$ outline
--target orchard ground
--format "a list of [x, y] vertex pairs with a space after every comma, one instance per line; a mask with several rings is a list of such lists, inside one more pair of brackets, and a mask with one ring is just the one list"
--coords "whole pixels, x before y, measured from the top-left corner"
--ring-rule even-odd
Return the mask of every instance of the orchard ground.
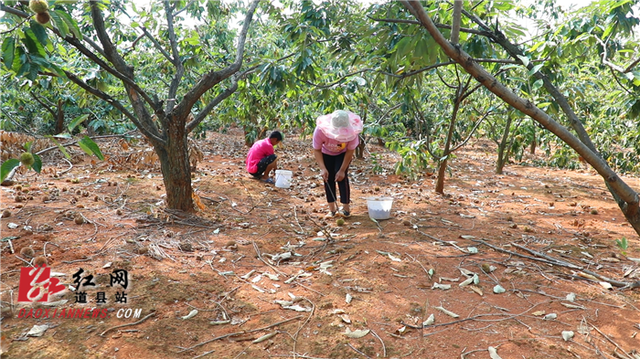
[[[1, 220], [2, 358], [488, 358], [490, 346], [503, 358], [631, 358], [639, 347], [640, 318], [637, 287], [620, 287], [640, 280], [638, 238], [593, 170], [572, 171], [510, 164], [503, 175], [494, 175], [495, 147], [482, 140], [469, 145], [451, 162], [444, 197], [433, 192], [435, 177], [409, 181], [392, 174], [397, 156], [370, 143], [364, 157], [351, 164], [352, 216], [340, 227], [334, 219], [324, 220], [327, 207], [309, 141], [290, 134], [278, 150], [280, 168], [294, 171], [291, 188], [282, 189], [252, 179], [244, 170], [245, 142], [238, 130], [213, 134], [195, 143], [204, 156], [194, 172], [193, 181], [201, 208], [194, 217], [164, 210], [164, 188], [158, 167], [148, 146], [112, 139], [99, 142], [108, 159], [100, 163], [73, 150], [72, 166], [51, 154], [40, 176], [32, 171], [16, 175], [14, 185], [0, 188], [0, 201], [12, 215]], [[20, 309], [46, 308], [40, 305], [17, 303], [20, 269], [32, 261], [24, 247], [32, 247], [34, 256], [45, 256], [50, 268], [65, 286], [74, 285], [73, 275], [83, 268], [82, 278], [92, 274], [95, 286], [84, 286], [88, 304], [76, 303], [77, 293], [69, 290], [49, 300], [60, 310], [107, 308], [106, 318], [20, 318]], [[392, 218], [377, 223], [368, 218], [366, 196], [393, 196]], [[119, 269], [128, 271], [127, 303], [115, 303], [116, 286], [111, 287], [110, 274]], [[41, 336], [26, 335], [36, 325], [48, 325]], [[96, 304], [96, 293], [105, 292], [107, 304]], [[630, 242], [626, 251], [615, 242], [625, 237]], [[638, 178], [624, 178], [637, 190], [640, 186]], [[125, 318], [126, 308], [139, 315]]]

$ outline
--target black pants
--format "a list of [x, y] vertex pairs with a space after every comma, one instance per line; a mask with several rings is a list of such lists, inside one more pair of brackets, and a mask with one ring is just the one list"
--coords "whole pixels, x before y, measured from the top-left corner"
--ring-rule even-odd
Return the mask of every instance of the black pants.
[[[328, 180], [324, 183], [326, 199], [328, 203], [336, 202], [336, 182], [335, 178], [337, 173], [343, 164], [345, 153], [334, 156], [322, 153], [325, 166], [328, 172]], [[345, 204], [350, 204], [350, 189], [348, 175], [348, 166], [345, 172], [345, 176], [343, 180], [338, 182], [338, 186], [340, 195], [340, 203]]]
[[251, 175], [258, 179], [259, 179], [263, 176], [265, 171], [267, 167], [277, 159], [277, 155], [273, 154], [272, 154], [261, 159], [257, 165], [257, 169], [256, 173], [251, 173]]

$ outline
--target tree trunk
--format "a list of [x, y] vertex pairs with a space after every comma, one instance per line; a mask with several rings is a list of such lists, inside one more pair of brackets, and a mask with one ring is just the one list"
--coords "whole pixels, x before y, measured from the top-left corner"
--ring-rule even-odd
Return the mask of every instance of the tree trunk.
[[535, 132], [535, 130], [534, 129], [533, 139], [530, 145], [530, 154], [535, 155], [537, 144], [537, 140]]
[[512, 117], [508, 115], [506, 126], [501, 140], [498, 147], [498, 153], [496, 165], [496, 174], [503, 174], [503, 168], [507, 161], [509, 156], [509, 152], [507, 148], [509, 135], [510, 131], [510, 127], [512, 122]]
[[566, 128], [555, 121], [547, 114], [529, 101], [519, 97], [507, 87], [501, 83], [458, 46], [454, 46], [447, 41], [439, 31], [420, 3], [421, 2], [402, 0], [403, 4], [412, 12], [448, 56], [459, 64], [471, 75], [486, 88], [511, 106], [526, 114], [539, 123], [546, 129], [553, 133], [585, 159], [603, 178], [626, 218], [636, 232], [640, 235], [640, 210], [638, 194], [623, 181], [596, 152], [591, 150], [588, 145], [576, 137]]
[[55, 130], [55, 134], [59, 134], [63, 132], [64, 130], [64, 117], [63, 100], [59, 99], [61, 100], [58, 100], [57, 108], [57, 112]]
[[187, 135], [185, 130], [184, 121], [177, 121], [175, 118], [168, 121], [169, 132], [168, 130], [166, 145], [163, 147], [154, 146], [155, 150], [159, 157], [163, 179], [166, 190], [166, 200], [167, 208], [176, 209], [186, 212], [190, 212], [194, 211], [194, 205], [192, 196], [193, 192], [191, 184], [191, 175], [188, 151], [188, 144]]
[[462, 97], [467, 86], [460, 84], [456, 92], [456, 97], [452, 111], [451, 119], [449, 128], [444, 148], [442, 157], [445, 160], [441, 160], [438, 171], [438, 176], [436, 182], [435, 192], [439, 194], [444, 194], [444, 183], [447, 165], [448, 163], [448, 158], [451, 153], [451, 143], [453, 140], [453, 135], [457, 118], [457, 114], [459, 110]]
[[448, 161], [446, 157], [445, 159], [441, 161], [439, 166], [438, 169], [438, 173], [436, 183], [435, 192], [442, 195], [444, 194], [444, 181], [446, 173], [447, 163]]
[[365, 144], [365, 139], [363, 135], [361, 134], [359, 134], [359, 143], [355, 150], [355, 154], [357, 159], [362, 159], [364, 158]]

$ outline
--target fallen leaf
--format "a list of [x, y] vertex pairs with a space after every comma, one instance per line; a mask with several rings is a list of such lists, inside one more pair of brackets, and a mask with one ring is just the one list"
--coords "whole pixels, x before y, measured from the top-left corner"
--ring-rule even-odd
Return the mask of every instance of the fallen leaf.
[[580, 305], [578, 305], [567, 303], [561, 302], [560, 304], [568, 308], [575, 309], [586, 309], [586, 308]]
[[469, 278], [465, 280], [459, 284], [459, 287], [463, 287], [468, 285], [472, 283], [473, 283], [474, 279], [474, 277], [470, 277], [472, 278]]
[[47, 329], [49, 329], [49, 326], [45, 324], [46, 325], [35, 325], [31, 328], [27, 334], [27, 336], [38, 337], [42, 336]]
[[351, 302], [353, 298], [351, 294], [347, 293], [345, 299], [347, 304], [351, 303]]
[[439, 310], [448, 315], [454, 318], [458, 318], [460, 316], [440, 306], [438, 307], [434, 307], [434, 308]]
[[567, 341], [573, 338], [574, 336], [574, 332], [572, 331], [562, 331], [562, 333], [561, 334], [564, 341]]
[[590, 279], [595, 281], [599, 280], [594, 276], [589, 274], [587, 274], [583, 272], [578, 272], [577, 275], [582, 277], [585, 278]]
[[252, 341], [253, 344], [259, 343], [273, 337], [279, 333], [278, 331], [274, 331], [274, 332], [266, 334]]
[[297, 304], [296, 305], [292, 304], [295, 303], [292, 301], [278, 300], [273, 301], [278, 304], [280, 304], [283, 309], [288, 309], [293, 310], [299, 312], [309, 312], [313, 309], [311, 308], [303, 307]]
[[505, 292], [506, 290], [500, 285], [496, 285], [495, 287], [494, 285], [493, 292], [496, 294], [500, 294]]
[[613, 286], [608, 282], [599, 282], [600, 285], [604, 288], [608, 290], [609, 290], [613, 289]]
[[440, 284], [436, 282], [434, 282], [431, 288], [432, 289], [436, 289], [447, 290], [451, 288], [451, 285], [447, 284]]
[[368, 334], [370, 330], [369, 329], [363, 330], [358, 330], [352, 331], [348, 328], [346, 328], [346, 330], [343, 334], [348, 337], [351, 338], [361, 338]]
[[198, 314], [198, 310], [195, 309], [193, 310], [187, 315], [182, 317], [183, 320], [186, 320], [191, 318]]
[[459, 268], [460, 272], [467, 277], [472, 277], [475, 273], [471, 271], [464, 268]]
[[435, 323], [435, 319], [434, 314], [430, 314], [430, 316], [423, 322], [423, 326], [427, 326], [431, 325]]
[[483, 292], [482, 289], [473, 285], [469, 286], [469, 288], [473, 290], [475, 292], [481, 296], [483, 296]]
[[502, 359], [497, 353], [497, 349], [493, 347], [488, 347], [488, 351], [491, 359]]

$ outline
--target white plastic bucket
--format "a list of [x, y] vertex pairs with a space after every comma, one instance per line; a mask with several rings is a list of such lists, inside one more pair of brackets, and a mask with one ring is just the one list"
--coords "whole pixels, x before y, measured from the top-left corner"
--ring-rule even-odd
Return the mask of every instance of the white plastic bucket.
[[279, 188], [289, 188], [291, 184], [291, 180], [293, 173], [292, 171], [284, 170], [276, 170], [275, 173], [275, 186]]
[[367, 202], [368, 212], [370, 217], [377, 220], [381, 220], [390, 218], [391, 209], [393, 201], [393, 198], [389, 197], [367, 197]]

